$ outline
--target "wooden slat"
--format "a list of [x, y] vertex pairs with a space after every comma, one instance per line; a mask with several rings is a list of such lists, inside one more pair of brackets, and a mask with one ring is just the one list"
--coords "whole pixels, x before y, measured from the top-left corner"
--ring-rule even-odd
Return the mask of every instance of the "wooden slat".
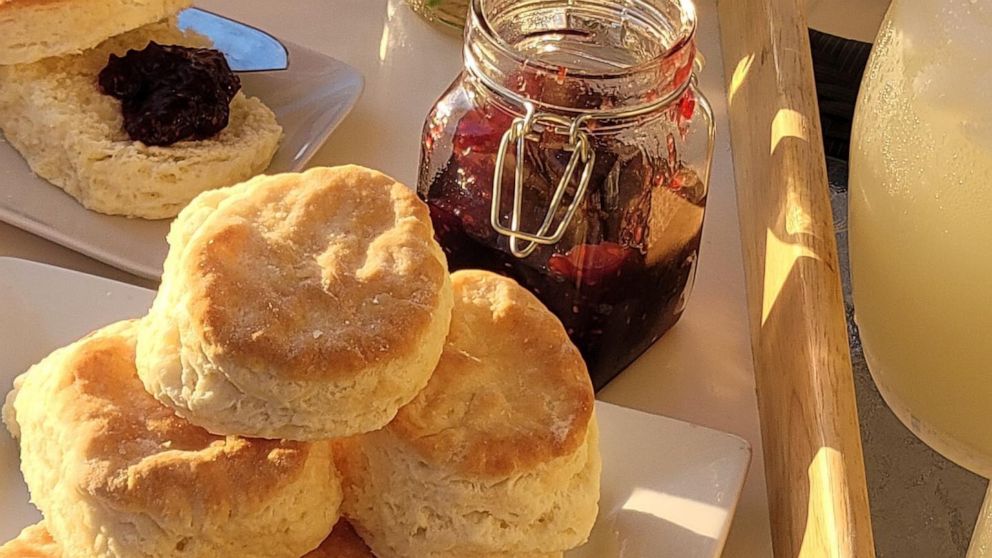
[[774, 548], [776, 557], [874, 557], [874, 550], [837, 255], [806, 24], [799, 0], [722, 0], [719, 11], [726, 74], [756, 378], [764, 448]]

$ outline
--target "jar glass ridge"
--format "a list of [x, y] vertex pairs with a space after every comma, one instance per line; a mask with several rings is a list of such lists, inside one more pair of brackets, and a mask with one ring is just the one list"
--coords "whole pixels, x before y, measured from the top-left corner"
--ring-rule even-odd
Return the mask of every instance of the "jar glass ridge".
[[[690, 77], [695, 56], [695, 11], [691, 2], [675, 0], [614, 0], [602, 1], [580, 0], [472, 0], [465, 33], [464, 57], [466, 70], [476, 79], [504, 86], [514, 97], [522, 97], [545, 109], [572, 114], [591, 111], [602, 112], [643, 109], [648, 110], [674, 90], [684, 86]], [[597, 106], [590, 97], [561, 95], [544, 98], [535, 92], [531, 81], [551, 74], [564, 91], [593, 90], [609, 97], [615, 105], [610, 107]]]
[[472, 0], [465, 33], [465, 69], [434, 106], [425, 123], [418, 192], [429, 204], [437, 235], [453, 268], [484, 268], [510, 275], [537, 295], [559, 318], [585, 358], [596, 386], [600, 388], [679, 320], [694, 278], [705, 205], [713, 140], [713, 120], [707, 102], [695, 84], [695, 12], [689, 0]]

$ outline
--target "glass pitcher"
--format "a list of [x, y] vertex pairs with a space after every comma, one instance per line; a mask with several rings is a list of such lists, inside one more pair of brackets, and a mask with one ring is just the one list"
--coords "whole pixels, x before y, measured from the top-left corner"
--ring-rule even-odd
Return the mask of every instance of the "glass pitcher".
[[992, 242], [992, 106], [985, 95], [992, 82], [992, 2], [965, 0], [894, 0], [873, 51], [860, 92], [852, 136], [850, 191], [850, 246], [855, 314], [869, 367], [881, 394], [900, 419], [926, 443], [958, 464], [986, 477], [992, 476], [992, 430], [988, 427], [992, 400], [992, 257], [987, 253]]

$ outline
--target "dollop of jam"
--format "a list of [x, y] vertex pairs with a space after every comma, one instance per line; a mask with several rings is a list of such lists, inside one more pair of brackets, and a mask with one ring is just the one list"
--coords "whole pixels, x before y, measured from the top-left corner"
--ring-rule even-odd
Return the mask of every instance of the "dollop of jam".
[[150, 43], [144, 50], [130, 50], [123, 56], [111, 55], [108, 64], [99, 74], [98, 82], [102, 92], [121, 100], [125, 130], [131, 139], [148, 145], [165, 146], [184, 140], [200, 140], [214, 136], [229, 124], [230, 103], [241, 87], [240, 79], [231, 70], [223, 54], [216, 50]]

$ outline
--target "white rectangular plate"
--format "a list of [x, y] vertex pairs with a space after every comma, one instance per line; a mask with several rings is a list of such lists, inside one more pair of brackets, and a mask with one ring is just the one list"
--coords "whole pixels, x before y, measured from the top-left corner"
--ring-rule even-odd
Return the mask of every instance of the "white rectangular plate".
[[[0, 137], [0, 220], [142, 277], [158, 280], [167, 249], [165, 238], [170, 220], [151, 221], [110, 216], [89, 211], [60, 189], [35, 175], [15, 149]], [[324, 55], [284, 41], [289, 54], [290, 65], [287, 71], [240, 73], [244, 93], [261, 99], [275, 114], [284, 131], [281, 144], [266, 172], [270, 174], [301, 170], [357, 101], [364, 87], [363, 75], [349, 65]]]
[[[589, 544], [566, 554], [567, 558], [715, 558], [721, 554], [751, 457], [747, 442], [733, 435], [597, 401], [603, 463], [600, 514]], [[144, 315], [155, 293], [145, 289], [51, 266], [10, 258], [0, 258], [0, 306], [4, 316], [0, 323], [0, 399], [11, 389], [13, 378], [54, 350], [101, 326], [119, 320]], [[20, 471], [16, 444], [4, 429], [0, 431], [0, 543], [14, 537], [22, 528], [39, 520], [41, 515], [30, 503]]]

